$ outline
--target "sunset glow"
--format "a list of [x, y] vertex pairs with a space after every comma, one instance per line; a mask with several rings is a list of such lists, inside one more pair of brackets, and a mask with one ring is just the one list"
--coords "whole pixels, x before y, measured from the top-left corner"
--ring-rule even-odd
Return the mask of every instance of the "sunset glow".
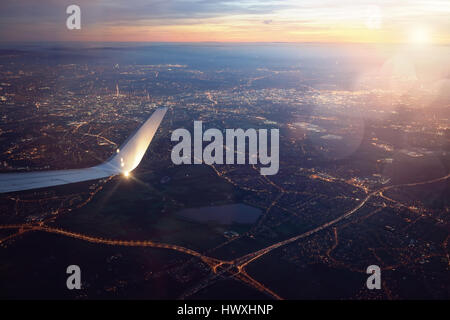
[[431, 38], [430, 33], [428, 29], [424, 27], [417, 27], [412, 30], [411, 31], [410, 38], [410, 42], [417, 45], [425, 45], [430, 43], [431, 42]]
[[[47, 41], [51, 40], [78, 41], [135, 41], [194, 42], [208, 41], [229, 42], [336, 42], [379, 43], [416, 43], [446, 44], [450, 43], [449, 28], [450, 2], [441, 0], [431, 1], [373, 1], [365, 0], [356, 2], [324, 0], [314, 1], [235, 1], [221, 1], [177, 0], [173, 1], [113, 0], [106, 2], [80, 0], [77, 4], [81, 7], [82, 17], [82, 28], [73, 32], [65, 28], [65, 9], [70, 1], [43, 0], [38, 3], [28, 0], [0, 3], [0, 41]], [[416, 30], [417, 25], [428, 26]], [[433, 30], [433, 38], [430, 37], [429, 30]]]

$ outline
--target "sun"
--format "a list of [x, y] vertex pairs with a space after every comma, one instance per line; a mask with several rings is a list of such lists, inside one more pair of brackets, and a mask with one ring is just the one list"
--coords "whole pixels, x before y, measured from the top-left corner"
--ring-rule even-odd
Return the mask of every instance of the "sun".
[[425, 45], [430, 43], [431, 41], [431, 37], [429, 29], [425, 27], [416, 27], [410, 31], [409, 40], [410, 43], [417, 45]]
[[130, 172], [126, 171], [122, 174], [124, 174], [124, 176], [128, 178], [129, 177], [129, 173]]

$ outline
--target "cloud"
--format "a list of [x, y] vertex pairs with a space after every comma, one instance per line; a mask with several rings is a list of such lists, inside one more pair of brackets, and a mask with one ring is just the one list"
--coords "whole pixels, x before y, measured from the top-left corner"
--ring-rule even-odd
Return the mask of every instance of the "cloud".
[[[14, 0], [0, 2], [0, 40], [33, 39], [51, 40], [56, 39], [71, 40], [73, 36], [102, 40], [102, 33], [120, 33], [119, 41], [127, 39], [127, 32], [135, 38], [132, 33], [149, 34], [161, 33], [182, 32], [182, 28], [199, 33], [217, 32], [217, 38], [225, 39], [229, 34], [234, 39], [253, 39], [256, 32], [268, 32], [264, 25], [270, 25], [273, 30], [279, 32], [277, 38], [283, 41], [283, 37], [295, 34], [305, 34], [310, 30], [315, 33], [332, 30], [333, 36], [341, 32], [340, 38], [345, 39], [345, 33], [351, 30], [363, 28], [367, 30], [367, 7], [376, 4], [382, 14], [382, 24], [376, 24], [376, 32], [382, 33], [389, 31], [392, 35], [420, 21], [432, 25], [432, 29], [437, 31], [440, 39], [448, 39], [448, 23], [450, 15], [450, 2], [446, 0], [412, 0], [406, 1], [390, 0], [304, 0], [141, 0]], [[71, 4], [80, 5], [82, 14], [82, 33], [65, 33], [66, 7]]]

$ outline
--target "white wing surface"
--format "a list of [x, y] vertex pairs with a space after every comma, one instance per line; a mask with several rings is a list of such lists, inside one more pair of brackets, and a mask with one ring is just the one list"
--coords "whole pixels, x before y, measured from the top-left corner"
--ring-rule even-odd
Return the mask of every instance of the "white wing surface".
[[0, 193], [4, 193], [48, 187], [103, 178], [120, 174], [127, 174], [136, 168], [142, 159], [159, 126], [168, 108], [158, 108], [152, 115], [121, 147], [115, 155], [105, 162], [99, 165], [93, 167], [82, 169], [59, 170], [51, 171], [44, 171], [17, 173], [8, 173], [0, 174]]

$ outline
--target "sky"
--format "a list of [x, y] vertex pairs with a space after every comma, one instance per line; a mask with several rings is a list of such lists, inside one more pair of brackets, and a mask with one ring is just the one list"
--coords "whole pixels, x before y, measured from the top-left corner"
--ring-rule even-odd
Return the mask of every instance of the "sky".
[[[0, 41], [118, 41], [197, 42], [211, 41], [226, 42], [290, 42], [387, 43], [450, 44], [450, 1], [446, 0], [276, 0], [80, 0], [10, 0], [0, 2]], [[68, 30], [66, 26], [66, 7], [76, 3], [81, 9], [81, 30]]]

